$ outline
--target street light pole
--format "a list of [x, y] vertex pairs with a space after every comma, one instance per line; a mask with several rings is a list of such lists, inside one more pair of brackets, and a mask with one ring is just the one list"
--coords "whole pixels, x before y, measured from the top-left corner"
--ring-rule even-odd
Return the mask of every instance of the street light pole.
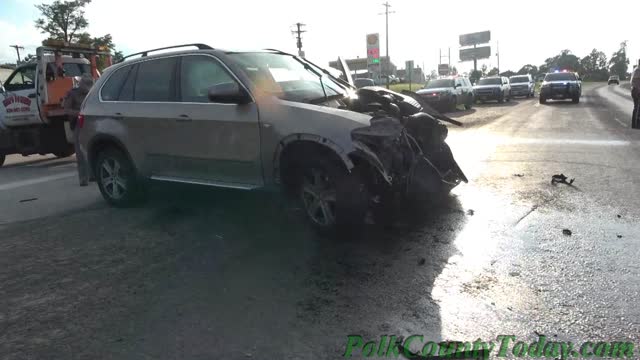
[[389, 36], [388, 19], [388, 15], [391, 13], [395, 13], [388, 10], [392, 6], [390, 5], [387, 0], [384, 4], [381, 5], [385, 6], [385, 12], [384, 14], [385, 16], [386, 38], [386, 69], [385, 74], [387, 78], [386, 85], [388, 90], [389, 86], [389, 77], [390, 73], [389, 69], [390, 67], [389, 48]]

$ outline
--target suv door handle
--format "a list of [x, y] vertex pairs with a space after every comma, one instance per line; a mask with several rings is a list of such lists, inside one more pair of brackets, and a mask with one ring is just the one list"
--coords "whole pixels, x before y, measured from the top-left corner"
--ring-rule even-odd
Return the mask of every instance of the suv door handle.
[[178, 122], [188, 122], [193, 120], [189, 117], [189, 116], [185, 114], [180, 114], [176, 120]]

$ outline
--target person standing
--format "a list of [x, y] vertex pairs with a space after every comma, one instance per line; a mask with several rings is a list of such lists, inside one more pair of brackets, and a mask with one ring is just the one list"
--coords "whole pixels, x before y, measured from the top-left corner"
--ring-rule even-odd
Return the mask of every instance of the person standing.
[[74, 142], [80, 186], [87, 186], [89, 181], [89, 175], [85, 160], [79, 148], [79, 135], [80, 129], [77, 125], [77, 119], [80, 112], [80, 108], [86, 96], [94, 83], [93, 78], [88, 74], [83, 74], [80, 80], [78, 87], [70, 90], [66, 95], [64, 101], [64, 109], [70, 121], [71, 128], [74, 132]]
[[634, 103], [632, 118], [632, 129], [640, 129], [640, 59], [638, 65], [633, 72], [631, 79], [631, 92]]

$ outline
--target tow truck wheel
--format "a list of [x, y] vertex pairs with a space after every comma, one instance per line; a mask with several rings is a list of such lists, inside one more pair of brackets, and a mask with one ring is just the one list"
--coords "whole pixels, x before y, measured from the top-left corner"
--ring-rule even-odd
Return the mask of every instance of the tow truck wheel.
[[4, 164], [6, 156], [3, 154], [1, 154], [0, 157], [0, 167]]
[[54, 151], [53, 154], [58, 158], [65, 158], [70, 156], [74, 154], [75, 153], [75, 149], [73, 145], [72, 145], [67, 148], [62, 150]]
[[365, 183], [358, 171], [349, 172], [342, 166], [329, 159], [321, 157], [308, 162], [299, 172], [300, 177], [299, 181], [298, 196], [310, 223], [321, 233], [330, 233], [335, 231], [346, 232], [358, 229], [363, 225], [368, 208], [368, 194]]
[[105, 200], [112, 205], [118, 207], [124, 207], [129, 206], [141, 199], [142, 191], [133, 165], [124, 153], [118, 149], [114, 148], [107, 148], [98, 153], [95, 171], [95, 175], [101, 192]]

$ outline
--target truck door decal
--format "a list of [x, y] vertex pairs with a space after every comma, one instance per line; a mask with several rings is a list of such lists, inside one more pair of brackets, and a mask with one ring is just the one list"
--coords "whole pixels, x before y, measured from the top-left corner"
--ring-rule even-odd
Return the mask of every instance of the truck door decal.
[[32, 100], [30, 98], [13, 94], [9, 94], [2, 102], [5, 108], [7, 113], [24, 112], [28, 112], [32, 110], [30, 108]]

